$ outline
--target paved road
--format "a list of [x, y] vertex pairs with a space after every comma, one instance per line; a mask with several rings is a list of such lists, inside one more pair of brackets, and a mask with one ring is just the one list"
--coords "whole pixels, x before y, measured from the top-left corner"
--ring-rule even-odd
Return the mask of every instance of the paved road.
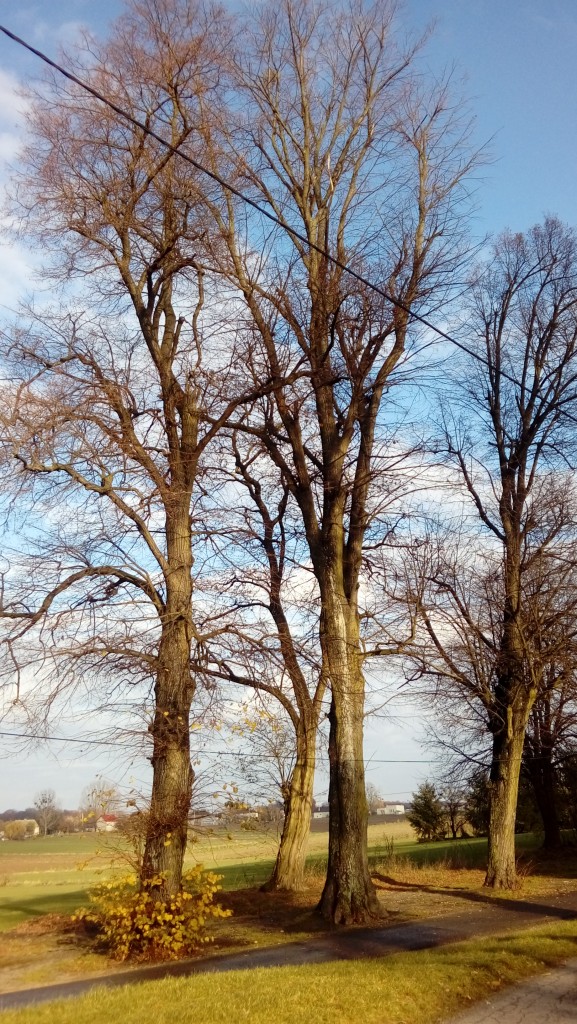
[[563, 967], [506, 990], [488, 1000], [476, 1004], [469, 1010], [450, 1020], [445, 1024], [568, 1024], [577, 1022], [577, 960], [572, 960]]
[[[277, 966], [302, 965], [368, 957], [383, 957], [397, 952], [431, 948], [475, 937], [494, 934], [551, 921], [577, 918], [577, 891], [562, 895], [532, 900], [493, 899], [478, 893], [462, 894], [468, 905], [465, 911], [438, 918], [380, 928], [329, 931], [310, 940], [234, 954], [228, 954], [136, 968], [109, 975], [0, 995], [0, 1010], [81, 995], [97, 986], [113, 987], [170, 977]], [[509, 1020], [501, 1017], [498, 1024], [510, 1024]]]

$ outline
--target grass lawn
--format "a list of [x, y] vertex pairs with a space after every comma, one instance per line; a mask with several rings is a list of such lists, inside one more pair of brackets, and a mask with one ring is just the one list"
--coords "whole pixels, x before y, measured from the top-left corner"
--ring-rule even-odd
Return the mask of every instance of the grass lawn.
[[[30, 840], [0, 843], [0, 932], [11, 928], [35, 915], [50, 913], [70, 913], [85, 901], [87, 890], [112, 870], [122, 871], [121, 844], [117, 835], [86, 834], [42, 837]], [[203, 836], [189, 846], [187, 864], [202, 863], [207, 869], [216, 870], [223, 876], [222, 887], [231, 890], [262, 884], [271, 872], [276, 851], [276, 836], [254, 831], [238, 831]], [[410, 838], [412, 831], [407, 824], [398, 822], [385, 826], [370, 826], [370, 840], [377, 851], [384, 848], [385, 838], [408, 844], [407, 849], [418, 846]], [[312, 832], [310, 838], [310, 862], [320, 871], [326, 854], [328, 833]]]
[[[87, 890], [111, 872], [125, 870], [119, 858], [121, 847], [118, 837], [84, 834], [50, 837], [0, 843], [0, 933], [36, 916], [56, 913], [69, 914], [86, 901]], [[486, 855], [486, 839], [474, 839], [421, 844], [412, 839], [412, 831], [405, 821], [369, 826], [370, 865], [377, 872], [384, 864], [387, 877], [394, 873], [399, 884], [435, 884], [425, 880], [427, 869], [434, 866], [436, 880], [440, 880], [439, 872], [444, 866], [451, 869], [444, 879], [447, 884], [454, 879], [453, 869], [460, 868], [464, 876], [470, 871], [469, 885], [482, 884], [474, 873], [482, 871]], [[258, 886], [269, 876], [274, 861], [276, 838], [270, 834], [240, 830], [233, 833], [218, 833], [202, 837], [188, 848], [187, 863], [200, 863], [222, 875], [223, 890], [230, 891]], [[327, 832], [313, 832], [310, 837], [308, 872], [313, 887], [321, 880], [326, 866]], [[518, 836], [518, 850], [529, 858], [538, 845], [538, 839], [532, 835]]]
[[[118, 838], [83, 835], [0, 843], [0, 990], [8, 991], [105, 973], [118, 968], [102, 954], [94, 952], [91, 943], [62, 930], [62, 918], [87, 903], [87, 890], [114, 871], [126, 871], [118, 862]], [[307, 890], [301, 894], [262, 894], [257, 886], [268, 877], [273, 863], [274, 836], [240, 830], [230, 836], [221, 832], [192, 843], [187, 860], [223, 874], [223, 890], [218, 900], [233, 912], [233, 917], [213, 923], [214, 952], [227, 952], [309, 939], [327, 928], [313, 912], [323, 883], [326, 864], [327, 832], [312, 832], [307, 870]], [[428, 844], [415, 843], [405, 822], [370, 825], [369, 834], [371, 866], [384, 912], [395, 923], [463, 911], [471, 898], [500, 899], [499, 894], [482, 890], [487, 841], [478, 839]], [[535, 858], [537, 867], [524, 881], [520, 897], [576, 888], [577, 863], [573, 852], [556, 862], [543, 865], [536, 852], [537, 840], [531, 836], [519, 836], [519, 847], [524, 857]]]
[[230, 1024], [230, 1020], [251, 1024], [311, 1024], [351, 1024], [357, 1020], [367, 1024], [434, 1024], [499, 988], [537, 973], [577, 954], [577, 922], [565, 922], [489, 939], [456, 944], [429, 951], [398, 954], [381, 959], [338, 962], [332, 964], [225, 973], [147, 983], [115, 990], [97, 989], [82, 998], [42, 1005], [19, 1011], [3, 1011], [2, 1024], [100, 1024], [104, 1020], [122, 1020], [124, 1024], [140, 1024], [144, 1020], [162, 1024], [173, 1024], [174, 1019], [189, 1024]]

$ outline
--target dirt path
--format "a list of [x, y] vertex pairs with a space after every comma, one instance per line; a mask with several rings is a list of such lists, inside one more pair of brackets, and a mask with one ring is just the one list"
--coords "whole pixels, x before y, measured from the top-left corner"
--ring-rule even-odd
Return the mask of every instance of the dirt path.
[[113, 987], [170, 977], [277, 966], [316, 964], [332, 961], [385, 956], [401, 951], [419, 950], [535, 925], [550, 920], [577, 919], [577, 891], [529, 900], [494, 900], [475, 893], [468, 895], [469, 906], [467, 910], [437, 918], [430, 918], [406, 924], [370, 929], [358, 929], [320, 934], [314, 939], [245, 952], [143, 967], [94, 978], [7, 993], [0, 996], [0, 1009], [15, 1008], [56, 999], [78, 996], [97, 986]]

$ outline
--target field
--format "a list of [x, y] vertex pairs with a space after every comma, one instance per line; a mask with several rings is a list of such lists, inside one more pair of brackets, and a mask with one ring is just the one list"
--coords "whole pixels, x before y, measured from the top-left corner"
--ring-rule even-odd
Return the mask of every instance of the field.
[[[21, 842], [0, 842], [0, 932], [39, 914], [71, 912], [85, 900], [87, 890], [111, 870], [123, 871], [122, 848], [115, 835], [84, 834], [38, 838]], [[223, 877], [223, 888], [230, 890], [262, 884], [272, 867], [276, 848], [276, 837], [269, 833], [239, 830], [231, 833], [218, 832], [200, 838], [188, 848], [187, 863], [202, 863], [206, 869], [217, 870]], [[405, 822], [370, 827], [370, 839], [374, 857], [392, 841], [401, 850], [413, 850], [415, 856], [424, 856], [423, 850], [411, 838], [412, 830]], [[328, 832], [312, 832], [310, 838], [310, 861], [312, 870], [317, 864], [320, 870], [327, 847]]]
[[[103, 974], [119, 969], [76, 935], [62, 930], [62, 917], [86, 902], [87, 889], [113, 872], [124, 871], [118, 838], [84, 834], [0, 843], [0, 992]], [[188, 862], [201, 864], [223, 875], [221, 901], [235, 915], [215, 925], [212, 952], [219, 953], [309, 939], [326, 929], [312, 912], [320, 892], [326, 860], [327, 832], [312, 832], [307, 872], [307, 890], [297, 896], [270, 896], [257, 890], [272, 868], [276, 838], [261, 832], [239, 830], [232, 834], [218, 833], [198, 839], [189, 849]], [[371, 866], [383, 908], [392, 924], [439, 916], [471, 906], [464, 901], [481, 898], [486, 841], [477, 839], [418, 845], [405, 821], [369, 826]], [[342, 988], [347, 972], [359, 972], [358, 982], [371, 991], [384, 970], [389, 982], [400, 973], [412, 983], [414, 1014], [393, 1016], [372, 1017], [369, 1006], [361, 1012], [365, 1023], [434, 1021], [434, 1016], [427, 1017], [417, 995], [428, 970], [432, 986], [463, 998], [476, 998], [482, 979], [496, 985], [568, 954], [577, 939], [577, 924], [556, 925], [559, 940], [553, 950], [551, 927], [538, 934], [532, 947], [527, 936], [508, 941], [506, 962], [496, 957], [485, 940], [475, 955], [481, 967], [471, 975], [469, 943], [452, 960], [447, 949], [387, 958], [387, 966], [366, 962], [322, 966], [310, 990], [335, 985], [339, 968]], [[577, 865], [573, 850], [557, 862], [545, 862], [537, 852], [538, 840], [532, 836], [519, 836], [519, 849], [526, 874], [522, 895], [551, 893], [577, 888]], [[210, 1014], [210, 987], [204, 978], [166, 984], [166, 1002], [179, 999], [187, 983], [202, 995], [197, 1022], [221, 1019]], [[226, 987], [227, 999], [253, 1005], [239, 978], [224, 982], [225, 975], [210, 984]], [[120, 992], [105, 996], [111, 1015], [127, 1015]], [[266, 990], [280, 987], [269, 972], [256, 972]], [[86, 1022], [92, 1020], [96, 1005], [91, 997], [83, 1001]], [[256, 1006], [241, 1017], [256, 1024], [261, 1020]], [[309, 985], [307, 971], [298, 969], [298, 984]], [[330, 1018], [332, 1023], [349, 1020], [344, 1010]], [[280, 1004], [273, 1016], [282, 1022], [284, 1010]], [[293, 976], [295, 969], [284, 968], [283, 980]], [[346, 991], [339, 989], [344, 1008], [348, 1005]], [[483, 891], [482, 900], [500, 898]], [[325, 1020], [320, 1003], [315, 1018]], [[280, 1002], [293, 1006], [289, 993]], [[455, 965], [468, 964], [461, 976]], [[302, 1020], [294, 1006], [293, 1022]], [[66, 1021], [70, 1007], [58, 1020]], [[428, 1000], [432, 1014], [436, 1000]]]

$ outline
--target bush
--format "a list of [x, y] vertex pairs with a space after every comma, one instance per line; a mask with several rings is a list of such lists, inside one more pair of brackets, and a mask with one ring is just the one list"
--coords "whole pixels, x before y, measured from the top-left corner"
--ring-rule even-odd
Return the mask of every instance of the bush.
[[4, 833], [6, 838], [10, 840], [23, 840], [27, 837], [26, 822], [23, 820], [16, 820], [12, 821], [7, 821], [4, 826]]
[[184, 874], [182, 887], [178, 894], [168, 898], [159, 898], [158, 887], [162, 882], [162, 878], [151, 879], [138, 890], [135, 876], [102, 883], [90, 895], [90, 906], [79, 910], [72, 919], [96, 927], [104, 943], [115, 959], [122, 961], [129, 959], [141, 960], [174, 959], [194, 952], [205, 943], [212, 941], [205, 933], [208, 919], [230, 916], [231, 911], [223, 909], [212, 901], [219, 888], [220, 876], [205, 872], [198, 866]]

